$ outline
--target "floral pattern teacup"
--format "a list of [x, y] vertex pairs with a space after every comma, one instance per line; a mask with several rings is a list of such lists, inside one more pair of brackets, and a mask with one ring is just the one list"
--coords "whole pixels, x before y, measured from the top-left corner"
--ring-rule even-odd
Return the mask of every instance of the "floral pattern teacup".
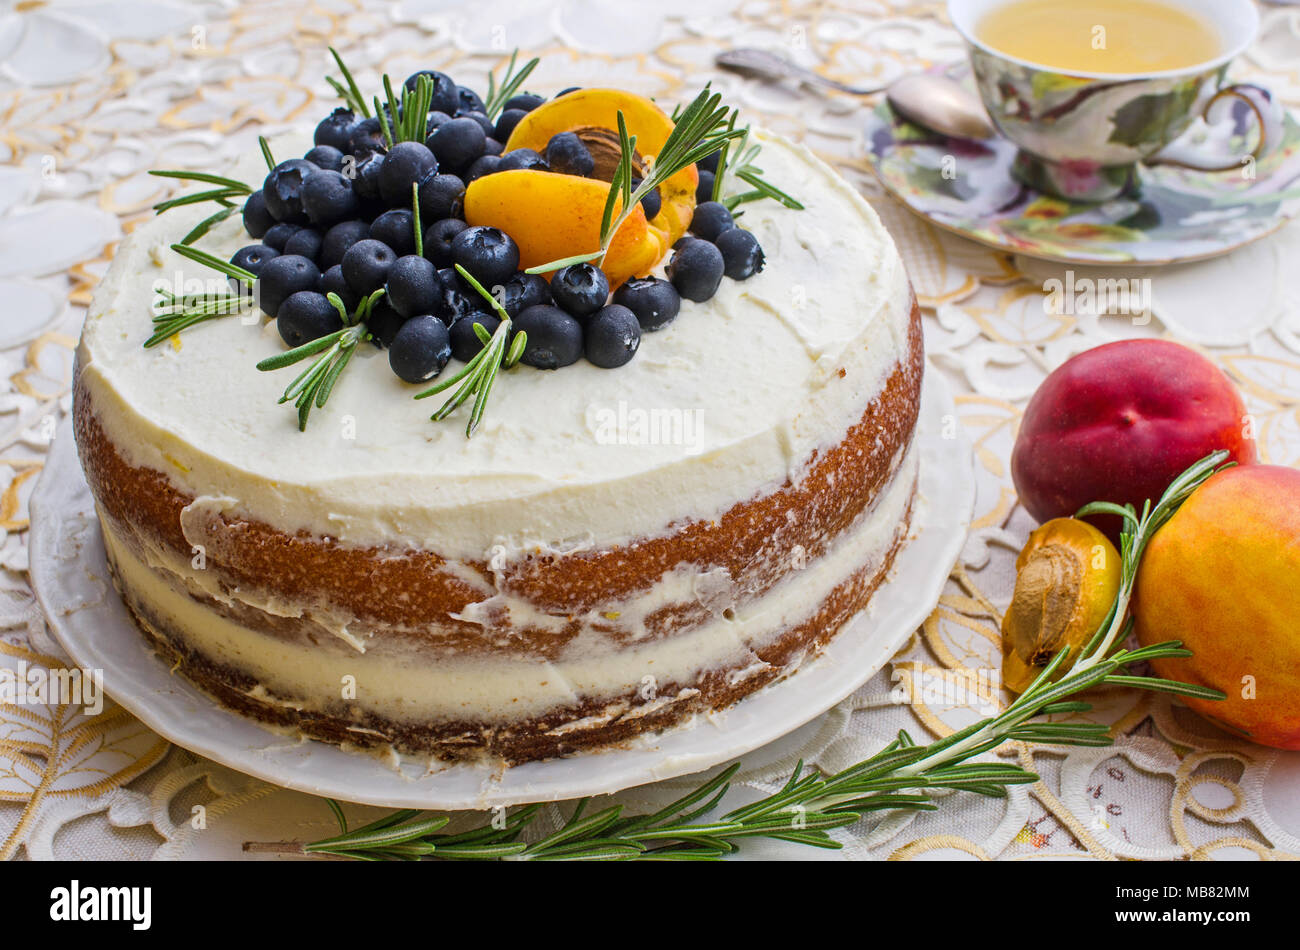
[[[949, 16], [967, 43], [978, 93], [999, 131], [1019, 147], [1014, 173], [1032, 187], [1075, 201], [1103, 201], [1134, 190], [1139, 186], [1138, 163], [1166, 162], [1204, 170], [1248, 169], [1281, 138], [1282, 109], [1268, 90], [1252, 85], [1224, 85], [1228, 63], [1252, 43], [1260, 21], [1252, 0], [1167, 0], [1184, 6], [1213, 22], [1223, 40], [1223, 51], [1213, 60], [1182, 69], [1138, 74], [1068, 73], [998, 52], [979, 39], [976, 26], [987, 13], [1007, 0], [948, 0]], [[1258, 138], [1249, 155], [1216, 154], [1212, 144], [1188, 132], [1199, 116], [1212, 122], [1228, 102], [1243, 99], [1258, 122]]]

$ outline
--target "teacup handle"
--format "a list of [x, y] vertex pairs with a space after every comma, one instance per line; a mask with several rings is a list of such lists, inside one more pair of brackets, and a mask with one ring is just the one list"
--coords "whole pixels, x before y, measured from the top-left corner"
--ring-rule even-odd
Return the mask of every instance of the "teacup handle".
[[1258, 141], [1249, 156], [1240, 156], [1225, 162], [1222, 153], [1215, 154], [1200, 143], [1185, 141], [1189, 136], [1188, 132], [1145, 160], [1147, 164], [1165, 164], [1206, 171], [1222, 171], [1238, 169], [1270, 152], [1282, 138], [1284, 117], [1283, 109], [1268, 89], [1254, 84], [1240, 83], [1222, 87], [1211, 98], [1202, 111], [1201, 117], [1211, 128], [1222, 114], [1223, 106], [1237, 100], [1245, 102], [1251, 111], [1259, 129]]

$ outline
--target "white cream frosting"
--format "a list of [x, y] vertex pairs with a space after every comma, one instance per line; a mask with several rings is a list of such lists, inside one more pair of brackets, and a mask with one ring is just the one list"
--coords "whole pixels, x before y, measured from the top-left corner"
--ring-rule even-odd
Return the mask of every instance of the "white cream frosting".
[[[106, 524], [105, 544], [120, 581], [138, 608], [208, 659], [251, 675], [259, 684], [250, 696], [297, 709], [324, 711], [338, 704], [343, 683], [356, 683], [356, 696], [348, 704], [399, 722], [424, 723], [463, 719], [503, 723], [542, 714], [574, 702], [615, 697], [636, 689], [643, 704], [612, 703], [600, 716], [561, 727], [570, 730], [620, 716], [639, 715], [696, 693], [688, 684], [681, 693], [658, 695], [658, 686], [666, 683], [693, 684], [702, 672], [729, 667], [732, 683], [770, 668], [755, 652], [813, 614], [834, 589], [863, 567], [879, 566], [904, 520], [916, 484], [918, 452], [909, 450], [887, 490], [842, 533], [825, 555], [794, 571], [763, 596], [718, 613], [687, 632], [616, 649], [586, 634], [573, 641], [555, 661], [485, 655], [441, 656], [421, 663], [400, 649], [357, 652], [339, 643], [332, 650], [321, 645], [290, 642], [252, 629], [210, 610], [191, 596], [190, 589], [206, 590], [201, 572], [174, 573], [150, 557], [137, 558]], [[783, 673], [798, 667], [800, 656]]]
[[[645, 334], [637, 358], [619, 370], [602, 370], [584, 362], [550, 373], [522, 366], [500, 375], [480, 432], [466, 440], [463, 411], [439, 424], [428, 420], [438, 400], [413, 401], [417, 388], [395, 378], [382, 351], [364, 346], [306, 432], [299, 434], [293, 409], [276, 401], [296, 370], [261, 373], [254, 364], [285, 349], [273, 324], [247, 325], [234, 315], [190, 328], [178, 340], [145, 351], [154, 283], [176, 275], [210, 281], [214, 274], [167, 249], [208, 211], [180, 208], [143, 225], [124, 241], [94, 297], [79, 349], [84, 384], [106, 433], [132, 464], [162, 471], [187, 495], [289, 531], [303, 530], [349, 544], [426, 548], [453, 558], [483, 558], [541, 545], [555, 548], [604, 547], [664, 533], [674, 521], [712, 517], [796, 474], [816, 448], [837, 442], [874, 397], [906, 348], [910, 302], [906, 275], [893, 243], [868, 204], [831, 169], [803, 148], [759, 132], [765, 174], [807, 205], [795, 212], [769, 200], [747, 204], [742, 224], [756, 234], [767, 256], [766, 270], [742, 283], [725, 278], [716, 297], [702, 305], [684, 301], [678, 319], [662, 331]], [[236, 216], [202, 239], [199, 246], [225, 259], [249, 242]], [[636, 426], [655, 414], [677, 437], [658, 441]], [[232, 175], [257, 184], [266, 170], [254, 155]], [[286, 139], [273, 144], [277, 155], [298, 154], [308, 146], [304, 139]]]

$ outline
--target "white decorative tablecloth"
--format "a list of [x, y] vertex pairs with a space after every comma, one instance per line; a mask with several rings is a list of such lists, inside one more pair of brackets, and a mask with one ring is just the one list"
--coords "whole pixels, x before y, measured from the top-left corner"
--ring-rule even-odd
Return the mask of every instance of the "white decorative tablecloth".
[[[662, 0], [653, 6], [589, 0], [223, 2], [54, 2], [9, 4], [0, 15], [0, 300], [0, 665], [61, 663], [27, 581], [27, 501], [58, 420], [67, 413], [72, 352], [89, 297], [121, 236], [146, 219], [169, 185], [144, 173], [159, 166], [221, 169], [256, 147], [255, 136], [314, 121], [331, 103], [326, 45], [337, 46], [368, 88], [379, 66], [398, 77], [430, 65], [477, 86], [514, 46], [543, 57], [530, 85], [545, 93], [572, 85], [619, 85], [675, 102], [708, 81], [762, 124], [810, 144], [867, 194], [898, 242], [922, 303], [930, 364], [955, 384], [960, 418], [975, 446], [979, 489], [972, 531], [941, 603], [889, 666], [849, 700], [788, 738], [749, 756], [738, 780], [753, 793], [775, 789], [798, 758], [831, 771], [871, 754], [904, 726], [916, 737], [939, 737], [987, 711], [935, 701], [899, 705], [890, 698], [895, 684], [920, 674], [946, 676], [997, 666], [999, 613], [1011, 597], [1014, 557], [1033, 523], [1016, 502], [1007, 463], [1021, 409], [1044, 375], [1069, 355], [1110, 339], [1140, 335], [1166, 336], [1202, 348], [1241, 386], [1255, 415], [1263, 454], [1271, 463], [1300, 464], [1300, 224], [1218, 260], [1129, 274], [1153, 277], [1153, 319], [1045, 312], [1042, 283], [1063, 268], [990, 251], [930, 227], [882, 195], [863, 156], [861, 101], [850, 96], [751, 84], [711, 67], [715, 52], [734, 45], [772, 46], [836, 79], [883, 80], [965, 55], [938, 2], [883, 0], [852, 2]], [[1097, 715], [1116, 726], [1114, 748], [1065, 750], [1013, 742], [1002, 753], [1043, 777], [1000, 800], [950, 796], [936, 813], [902, 813], [835, 832], [846, 848], [822, 857], [910, 859], [918, 856], [1151, 858], [1300, 856], [1300, 753], [1280, 753], [1229, 738], [1162, 695], [1113, 690], [1096, 695]], [[334, 827], [324, 802], [251, 779], [172, 747], [112, 704], [92, 720], [70, 707], [0, 706], [0, 857], [238, 857], [243, 842], [324, 836]], [[1261, 38], [1233, 72], [1263, 81], [1290, 107], [1300, 106], [1300, 8], [1264, 6]], [[691, 785], [686, 779], [618, 795], [632, 807]], [[747, 853], [801, 855], [799, 849], [759, 846]]]

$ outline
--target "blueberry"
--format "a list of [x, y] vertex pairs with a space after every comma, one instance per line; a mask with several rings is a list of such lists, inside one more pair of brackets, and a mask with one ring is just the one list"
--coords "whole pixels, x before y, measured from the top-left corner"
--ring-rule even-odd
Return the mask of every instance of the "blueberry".
[[514, 317], [528, 307], [540, 304], [547, 304], [552, 302], [550, 289], [545, 279], [539, 275], [531, 275], [519, 272], [504, 284], [497, 300], [510, 316]]
[[522, 311], [514, 321], [514, 330], [528, 333], [521, 362], [540, 369], [555, 369], [575, 363], [583, 354], [583, 330], [577, 319], [555, 306], [542, 304], [529, 307]]
[[303, 159], [291, 159], [282, 162], [269, 172], [264, 181], [262, 191], [267, 209], [276, 220], [282, 222], [300, 222], [305, 219], [301, 201], [301, 192], [306, 179], [319, 169]]
[[685, 242], [673, 255], [667, 268], [668, 278], [681, 296], [689, 300], [700, 302], [710, 299], [716, 292], [721, 281], [725, 267], [722, 255], [717, 247], [705, 240], [697, 239]]
[[414, 217], [412, 211], [402, 208], [396, 208], [385, 212], [374, 219], [370, 226], [370, 237], [385, 244], [398, 256], [413, 254], [415, 250], [414, 225]]
[[643, 330], [654, 331], [662, 328], [676, 318], [680, 309], [680, 296], [675, 287], [668, 281], [655, 277], [629, 279], [613, 295], [613, 303], [626, 307], [634, 314]]
[[429, 77], [432, 83], [432, 96], [430, 104], [430, 110], [453, 114], [460, 108], [460, 100], [458, 88], [455, 82], [447, 74], [431, 70], [422, 70], [413, 74], [405, 80], [405, 86], [411, 90], [415, 89], [420, 75], [425, 75]]
[[331, 145], [318, 145], [304, 154], [304, 160], [322, 169], [338, 172], [342, 170], [344, 159], [343, 152]]
[[450, 218], [462, 218], [465, 190], [465, 183], [455, 175], [438, 173], [426, 177], [419, 182], [419, 206], [422, 221], [432, 222]]
[[652, 219], [658, 215], [662, 206], [662, 199], [658, 188], [654, 188], [642, 197], [640, 202], [647, 220]]
[[549, 171], [550, 167], [544, 158], [533, 149], [519, 148], [503, 154], [498, 171], [517, 170], [534, 170]]
[[520, 109], [526, 113], [531, 111], [541, 105], [545, 101], [544, 97], [529, 93], [521, 93], [513, 96], [503, 104], [503, 110], [516, 109]]
[[255, 286], [255, 298], [263, 311], [273, 317], [277, 317], [280, 306], [291, 296], [300, 291], [317, 290], [320, 278], [320, 271], [312, 261], [302, 256], [281, 254], [264, 264]]
[[324, 293], [310, 290], [302, 290], [292, 294], [280, 305], [276, 320], [277, 329], [285, 343], [292, 347], [297, 347], [342, 329], [343, 322], [336, 308], [329, 302]]
[[458, 322], [475, 315], [489, 312], [490, 306], [477, 291], [465, 287], [454, 272], [439, 271], [443, 286], [442, 296], [432, 311], [448, 326], [453, 326]]
[[248, 234], [255, 238], [261, 238], [277, 222], [266, 207], [261, 189], [251, 193], [246, 200], [242, 214], [243, 225]]
[[468, 362], [474, 358], [484, 345], [472, 328], [476, 324], [481, 325], [491, 336], [501, 324], [499, 318], [493, 314], [482, 312], [473, 312], [452, 323], [449, 329], [450, 342], [453, 356], [463, 362]]
[[349, 285], [359, 294], [367, 295], [385, 284], [388, 271], [397, 256], [389, 246], [375, 239], [365, 239], [353, 244], [345, 253], [341, 262], [342, 272]]
[[719, 236], [715, 244], [723, 258], [725, 275], [735, 280], [744, 280], [763, 270], [765, 261], [762, 249], [758, 241], [751, 232], [738, 228], [732, 228]]
[[464, 173], [464, 180], [466, 185], [477, 179], [494, 173], [499, 170], [502, 160], [499, 155], [485, 154], [474, 161]]
[[485, 155], [490, 156], [495, 156], [499, 157], [504, 151], [504, 145], [493, 136], [489, 136], [485, 141]]
[[274, 225], [267, 230], [262, 237], [262, 243], [282, 253], [288, 241], [303, 226], [286, 222], [282, 222]]
[[326, 231], [318, 258], [318, 262], [321, 267], [330, 268], [340, 264], [345, 253], [352, 245], [370, 236], [370, 225], [359, 218], [336, 223]]
[[567, 87], [556, 93], [552, 98], [558, 98], [573, 92], [580, 91], [583, 87], [575, 87]]
[[594, 172], [595, 163], [589, 150], [575, 132], [560, 132], [550, 139], [546, 147], [545, 158], [552, 170], [564, 174], [588, 177]]
[[439, 165], [450, 172], [461, 172], [485, 152], [486, 134], [482, 127], [472, 118], [455, 118], [437, 128], [427, 140], [427, 147], [437, 159]]
[[696, 199], [697, 205], [705, 203], [713, 200], [714, 181], [715, 179], [714, 173], [707, 171], [700, 171], [696, 194]]
[[471, 119], [479, 124], [480, 128], [484, 131], [485, 137], [490, 137], [494, 135], [495, 130], [495, 126], [491, 119], [490, 120], [484, 111], [465, 111], [458, 114], [457, 118], [464, 118]]
[[719, 235], [725, 231], [735, 227], [734, 220], [729, 210], [719, 202], [710, 200], [698, 205], [695, 209], [690, 228], [691, 233], [704, 240], [711, 242], [716, 241]]
[[593, 313], [605, 306], [609, 293], [609, 283], [604, 273], [598, 268], [589, 263], [578, 263], [562, 268], [551, 279], [550, 292], [556, 304], [575, 317], [582, 317]]
[[441, 111], [432, 111], [427, 115], [426, 128], [426, 138], [432, 134], [434, 130], [447, 122], [451, 121], [453, 116]]
[[338, 107], [317, 125], [312, 139], [317, 146], [330, 146], [342, 152], [350, 150], [349, 141], [356, 122], [356, 117], [352, 111], [343, 107]]
[[520, 120], [527, 114], [525, 110], [519, 109], [506, 109], [498, 117], [493, 137], [502, 142], [506, 142]]
[[483, 101], [473, 89], [459, 84], [457, 90], [459, 105], [459, 112], [464, 113], [475, 112], [486, 113], [486, 107]]
[[386, 298], [397, 312], [408, 318], [421, 314], [431, 313], [441, 297], [442, 283], [432, 262], [423, 257], [411, 254], [396, 258], [388, 272]]
[[[263, 244], [254, 244], [243, 247], [232, 256], [230, 263], [259, 276], [263, 268], [271, 259], [279, 256], [279, 251]], [[228, 280], [233, 288], [238, 289], [239, 281], [232, 277]]]
[[380, 195], [388, 206], [410, 208], [412, 197], [412, 186], [427, 175], [437, 171], [438, 161], [426, 146], [417, 142], [402, 142], [394, 145], [387, 154], [379, 172]]
[[365, 201], [378, 202], [382, 200], [380, 189], [379, 178], [385, 158], [385, 154], [376, 152], [357, 161], [354, 167], [355, 173], [353, 180], [354, 190], [358, 197]]
[[467, 227], [450, 241], [452, 260], [463, 267], [488, 290], [498, 284], [503, 284], [513, 276], [518, 267], [519, 259], [519, 248], [509, 236], [497, 228], [485, 226]]
[[358, 157], [381, 151], [386, 148], [386, 140], [383, 134], [380, 122], [377, 118], [372, 117], [359, 120], [354, 126], [348, 140], [347, 151]]
[[317, 262], [323, 241], [323, 236], [320, 231], [312, 228], [303, 228], [296, 232], [286, 243], [284, 249], [285, 254], [302, 256]]
[[641, 338], [641, 328], [637, 318], [631, 310], [618, 304], [612, 304], [597, 311], [586, 324], [584, 332], [585, 342], [585, 354], [588, 361], [601, 368], [616, 368], [630, 361], [638, 349]]
[[368, 329], [376, 346], [383, 348], [391, 345], [401, 327], [407, 319], [396, 311], [386, 299], [381, 297], [375, 304], [368, 315], [366, 323]]
[[306, 216], [313, 224], [327, 226], [356, 216], [360, 210], [360, 203], [354, 191], [352, 182], [337, 170], [318, 170], [306, 179], [302, 187], [300, 198], [301, 206]]
[[468, 228], [467, 223], [460, 219], [449, 218], [435, 222], [426, 229], [423, 240], [424, 255], [437, 266], [444, 267], [452, 264], [451, 242], [457, 235]]
[[349, 313], [354, 313], [360, 302], [360, 297], [347, 283], [342, 273], [342, 269], [339, 264], [335, 264], [323, 272], [320, 281], [320, 291], [325, 294], [334, 293], [340, 298]]
[[452, 356], [452, 347], [448, 330], [441, 320], [431, 315], [425, 314], [408, 319], [397, 332], [390, 345], [389, 357], [390, 367], [399, 378], [410, 383], [424, 382], [438, 375]]
[[706, 171], [712, 175], [716, 174], [717, 169], [720, 158], [720, 151], [715, 151], [697, 163], [697, 167], [701, 172]]

